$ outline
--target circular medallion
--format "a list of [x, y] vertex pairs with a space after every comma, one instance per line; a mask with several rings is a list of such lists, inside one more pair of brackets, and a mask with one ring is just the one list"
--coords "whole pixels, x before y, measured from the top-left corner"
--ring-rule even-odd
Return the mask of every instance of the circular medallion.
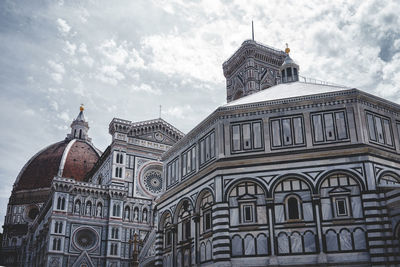
[[84, 250], [87, 250], [92, 248], [96, 245], [97, 241], [97, 235], [93, 230], [86, 228], [85, 228], [78, 230], [75, 234], [75, 242], [78, 246], [80, 248]]
[[162, 182], [161, 171], [152, 169], [153, 170], [148, 170], [144, 175], [144, 180], [143, 178], [145, 189], [154, 194], [157, 194], [161, 192], [162, 188]]
[[155, 139], [158, 141], [162, 141], [164, 138], [164, 137], [161, 133], [157, 132], [154, 134]]

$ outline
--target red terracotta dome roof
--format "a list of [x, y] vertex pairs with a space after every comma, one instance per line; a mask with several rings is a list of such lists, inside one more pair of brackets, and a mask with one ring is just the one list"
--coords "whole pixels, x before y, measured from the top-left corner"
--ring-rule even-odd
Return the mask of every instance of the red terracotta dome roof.
[[86, 175], [92, 168], [99, 158], [99, 154], [95, 148], [89, 143], [83, 140], [75, 139], [70, 140], [66, 139], [66, 140], [53, 144], [44, 149], [31, 158], [21, 171], [15, 183], [15, 190], [29, 190], [33, 189], [46, 188], [50, 187], [52, 181], [55, 175], [68, 178], [73, 178], [78, 181], [83, 181]]

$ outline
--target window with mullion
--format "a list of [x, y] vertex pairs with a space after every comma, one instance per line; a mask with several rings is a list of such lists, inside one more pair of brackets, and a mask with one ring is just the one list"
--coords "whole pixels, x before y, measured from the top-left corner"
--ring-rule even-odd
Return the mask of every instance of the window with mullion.
[[263, 148], [262, 124], [260, 120], [255, 121], [245, 122], [236, 123], [231, 125], [231, 149], [233, 153], [240, 152], [245, 152], [255, 150], [259, 150]]
[[381, 115], [376, 114], [369, 112], [366, 113], [366, 118], [367, 126], [369, 137], [370, 142], [374, 143], [378, 143], [385, 146], [394, 147], [393, 140], [393, 136], [391, 127], [391, 123], [390, 119]]

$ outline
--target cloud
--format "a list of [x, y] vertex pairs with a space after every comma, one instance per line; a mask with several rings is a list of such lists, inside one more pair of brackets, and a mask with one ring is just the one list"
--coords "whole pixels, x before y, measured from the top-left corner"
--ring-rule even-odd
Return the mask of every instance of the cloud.
[[71, 44], [68, 40], [67, 42], [66, 40], [65, 45], [63, 49], [64, 52], [72, 56], [75, 55], [75, 52], [77, 48], [76, 44], [72, 43]]
[[99, 73], [96, 76], [97, 79], [101, 81], [115, 86], [116, 84], [117, 86], [118, 82], [124, 79], [126, 79], [125, 78], [124, 74], [119, 71], [118, 72], [117, 66], [113, 65], [105, 65], [107, 66], [103, 66], [99, 69]]
[[123, 42], [122, 44], [118, 45], [116, 43], [112, 38], [111, 40], [107, 40], [102, 43], [98, 48], [98, 49], [102, 55], [106, 57], [112, 64], [120, 65], [124, 64], [126, 60], [128, 57], [128, 52], [126, 49], [127, 42]]
[[60, 18], [58, 18], [57, 21], [57, 27], [60, 33], [64, 34], [65, 35], [70, 32], [71, 28], [66, 21]]
[[83, 54], [88, 54], [87, 45], [85, 43], [81, 43], [79, 47], [78, 51]]
[[82, 60], [87, 66], [92, 67], [94, 62], [93, 58], [92, 58], [88, 56], [84, 56], [83, 58], [82, 56]]
[[179, 106], [169, 107], [165, 113], [168, 115], [181, 119], [184, 119], [188, 117], [188, 114], [192, 112], [193, 111], [191, 106], [189, 105], [185, 105], [183, 106]]
[[65, 69], [63, 64], [61, 63], [57, 63], [52, 60], [49, 60], [48, 63], [51, 69], [51, 73], [50, 74], [52, 78], [56, 83], [61, 84], [63, 80], [63, 76], [65, 73]]
[[156, 95], [161, 95], [162, 93], [162, 91], [160, 89], [151, 87], [150, 85], [142, 83], [140, 86], [132, 85], [131, 88], [131, 92], [143, 92]]

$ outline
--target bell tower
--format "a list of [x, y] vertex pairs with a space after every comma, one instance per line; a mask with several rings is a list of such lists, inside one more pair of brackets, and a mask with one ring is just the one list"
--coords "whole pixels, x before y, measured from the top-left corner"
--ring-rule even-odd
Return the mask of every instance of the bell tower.
[[228, 60], [223, 63], [223, 70], [226, 81], [227, 101], [228, 103], [232, 101], [270, 87], [279, 83], [280, 83], [280, 68], [286, 57], [286, 52], [256, 42], [254, 39], [244, 41], [240, 47]]

